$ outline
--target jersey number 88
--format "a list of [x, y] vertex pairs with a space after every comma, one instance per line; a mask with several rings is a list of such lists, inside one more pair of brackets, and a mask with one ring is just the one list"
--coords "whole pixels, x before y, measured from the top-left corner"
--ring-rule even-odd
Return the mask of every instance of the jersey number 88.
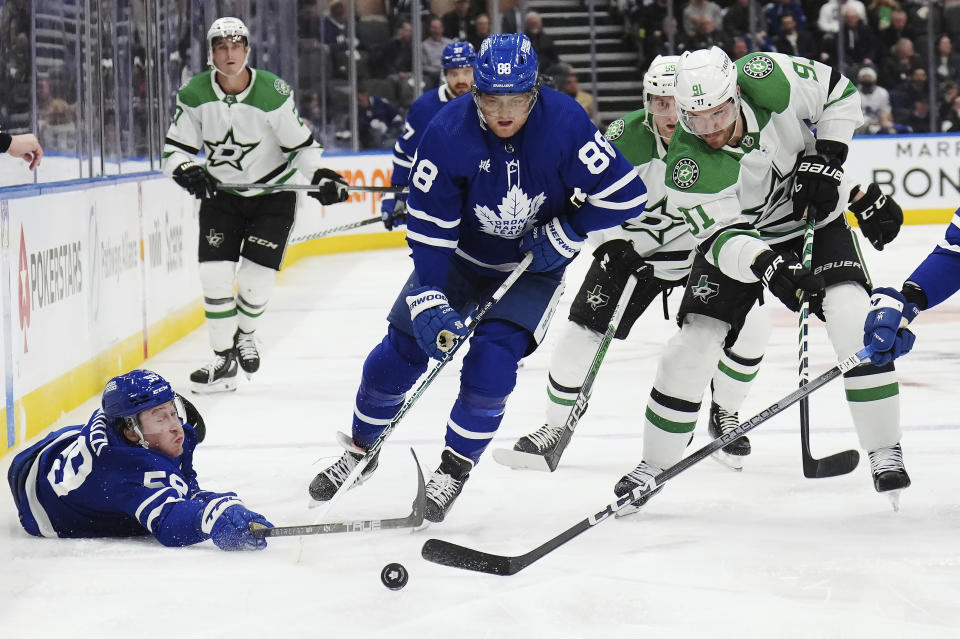
[[581, 161], [593, 175], [601, 174], [610, 164], [610, 158], [616, 157], [616, 152], [604, 136], [597, 130], [594, 135], [595, 141], [588, 141], [579, 149], [578, 156]]

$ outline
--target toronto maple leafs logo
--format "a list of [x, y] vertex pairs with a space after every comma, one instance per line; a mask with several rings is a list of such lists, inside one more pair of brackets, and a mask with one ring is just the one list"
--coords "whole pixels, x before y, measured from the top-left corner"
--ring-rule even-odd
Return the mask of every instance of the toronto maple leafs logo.
[[718, 294], [719, 290], [719, 284], [709, 281], [709, 280], [707, 275], [701, 275], [696, 285], [693, 285], [690, 290], [693, 296], [703, 302], [708, 303], [710, 299]]
[[514, 184], [508, 190], [495, 211], [484, 205], [480, 204], [475, 205], [474, 211], [480, 223], [482, 232], [492, 235], [509, 238], [516, 238], [521, 236], [532, 226], [538, 211], [545, 201], [546, 197], [543, 191], [531, 199], [518, 185]]

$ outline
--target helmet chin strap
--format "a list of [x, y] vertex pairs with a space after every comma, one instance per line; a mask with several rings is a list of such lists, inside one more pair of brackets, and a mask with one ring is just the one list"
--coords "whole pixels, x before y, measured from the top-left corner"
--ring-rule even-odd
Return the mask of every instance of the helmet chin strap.
[[233, 78], [237, 76], [243, 72], [247, 67], [247, 62], [249, 55], [249, 50], [244, 58], [242, 63], [237, 71], [233, 73], [229, 73], [225, 72], [219, 68], [216, 64], [213, 64], [213, 67], [216, 72], [221, 74], [228, 78]]
[[144, 437], [137, 419], [136, 417], [130, 418], [123, 418], [126, 422], [125, 427], [137, 435], [138, 439], [136, 444], [146, 449], [149, 449], [149, 444]]

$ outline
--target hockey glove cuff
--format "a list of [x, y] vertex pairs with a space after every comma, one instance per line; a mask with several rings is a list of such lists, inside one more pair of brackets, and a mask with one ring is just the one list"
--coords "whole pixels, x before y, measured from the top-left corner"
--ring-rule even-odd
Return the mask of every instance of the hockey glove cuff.
[[[865, 195], [855, 202], [851, 201], [848, 208], [855, 216], [862, 233], [877, 250], [881, 250], [897, 236], [904, 220], [902, 209], [892, 198], [884, 195], [876, 183], [871, 183], [867, 188]], [[852, 193], [859, 191], [859, 186], [854, 189]]]
[[908, 301], [904, 294], [888, 287], [875, 288], [870, 301], [870, 310], [865, 320], [863, 344], [872, 348], [871, 362], [875, 365], [884, 365], [901, 356], [910, 352], [916, 339], [914, 334], [906, 327], [920, 313], [920, 308], [916, 303]]
[[532, 252], [533, 260], [527, 270], [531, 272], [543, 272], [552, 271], [565, 266], [578, 254], [585, 238], [575, 231], [566, 220], [561, 217], [556, 217], [545, 224], [535, 227], [522, 237], [520, 247], [522, 253]]
[[615, 275], [617, 279], [625, 281], [630, 274], [636, 275], [639, 284], [654, 277], [654, 268], [647, 262], [634, 250], [632, 242], [622, 239], [614, 239], [601, 244], [593, 253], [594, 258], [598, 260], [602, 269]]
[[190, 194], [201, 200], [215, 197], [217, 191], [216, 186], [217, 182], [203, 167], [193, 161], [180, 164], [173, 172], [172, 176], [175, 182]]
[[792, 311], [799, 311], [801, 305], [800, 298], [805, 294], [810, 296], [811, 306], [815, 304], [815, 299], [823, 295], [824, 285], [822, 278], [815, 276], [801, 264], [796, 255], [790, 252], [777, 253], [772, 250], [765, 250], [756, 259], [751, 267], [752, 271], [770, 292]]
[[440, 360], [456, 341], [466, 336], [468, 331], [459, 313], [449, 305], [447, 298], [443, 293], [429, 287], [420, 287], [412, 291], [406, 298], [411, 315], [415, 338], [419, 346], [429, 357]]
[[386, 230], [390, 231], [399, 226], [405, 225], [407, 209], [406, 204], [406, 200], [398, 196], [397, 198], [383, 199], [381, 202], [381, 217]]
[[320, 168], [315, 171], [312, 179], [311, 184], [318, 186], [316, 191], [308, 191], [307, 194], [317, 200], [323, 205], [332, 205], [349, 199], [348, 185], [347, 181], [340, 175], [334, 171], [328, 168]]
[[250, 531], [250, 523], [255, 522], [272, 528], [271, 523], [261, 515], [245, 508], [238, 499], [229, 499], [222, 501], [218, 500], [209, 503], [203, 514], [205, 524], [211, 515], [218, 513], [209, 530], [210, 538], [219, 549], [227, 551], [248, 550], [261, 550], [267, 547], [266, 539], [253, 536]]

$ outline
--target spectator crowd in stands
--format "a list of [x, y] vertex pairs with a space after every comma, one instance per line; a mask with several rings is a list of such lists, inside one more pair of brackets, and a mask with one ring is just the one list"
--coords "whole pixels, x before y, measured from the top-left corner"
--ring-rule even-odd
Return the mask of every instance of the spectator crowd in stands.
[[[837, 68], [856, 84], [863, 98], [864, 123], [859, 134], [930, 132], [930, 83], [935, 90], [936, 131], [960, 131], [960, 57], [954, 47], [960, 35], [960, 0], [938, 3], [922, 0], [607, 0], [607, 9], [625, 29], [623, 39], [636, 47], [639, 75], [654, 56], [719, 45], [735, 60], [752, 51], [776, 51], [818, 60]], [[493, 30], [486, 0], [422, 1], [420, 14], [423, 85], [419, 91], [413, 85], [413, 33], [409, 0], [386, 0], [381, 14], [357, 16], [356, 40], [348, 42], [344, 0], [299, 0], [301, 49], [323, 43], [322, 69], [331, 79], [324, 88], [301, 77], [301, 111], [312, 122], [318, 115], [318, 91], [327, 91], [328, 105], [340, 118], [333, 124], [346, 139], [349, 90], [345, 85], [351, 55], [356, 61], [362, 102], [376, 105], [386, 103], [402, 118], [413, 99], [442, 82], [438, 56], [449, 41], [470, 41], [476, 48]], [[572, 67], [564, 62], [541, 16], [520, 0], [499, 0], [501, 32], [524, 32], [530, 37], [539, 56], [541, 73], [557, 88], [575, 96], [596, 121], [596, 99], [579, 86]], [[365, 147], [390, 148], [392, 135], [360, 131]], [[375, 121], [378, 130], [384, 118], [370, 116], [369, 107], [360, 106], [359, 122]], [[935, 33], [933, 66], [928, 65], [929, 23]], [[395, 124], [387, 123], [390, 134]]]

